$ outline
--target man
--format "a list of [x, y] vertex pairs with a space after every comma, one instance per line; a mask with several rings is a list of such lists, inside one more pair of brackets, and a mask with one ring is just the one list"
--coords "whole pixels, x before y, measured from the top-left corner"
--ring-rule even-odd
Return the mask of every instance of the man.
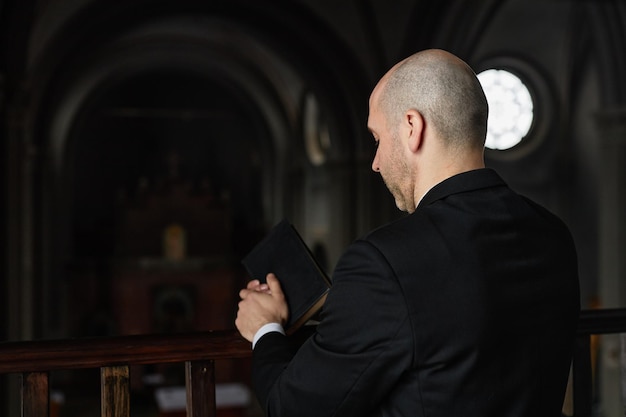
[[315, 333], [297, 348], [280, 332], [288, 314], [278, 277], [269, 274], [267, 286], [254, 281], [243, 289], [236, 324], [241, 334], [253, 343], [253, 385], [267, 416], [314, 417], [336, 416], [517, 417], [560, 416], [580, 305], [576, 254], [570, 233], [562, 222], [542, 207], [513, 192], [494, 171], [484, 167], [483, 152], [488, 109], [484, 94], [472, 70], [464, 62], [443, 50], [426, 50], [397, 63], [381, 80], [371, 94], [368, 126], [378, 147], [371, 168], [381, 174], [399, 209], [409, 212], [408, 216], [376, 230], [350, 245], [337, 264], [331, 289]]

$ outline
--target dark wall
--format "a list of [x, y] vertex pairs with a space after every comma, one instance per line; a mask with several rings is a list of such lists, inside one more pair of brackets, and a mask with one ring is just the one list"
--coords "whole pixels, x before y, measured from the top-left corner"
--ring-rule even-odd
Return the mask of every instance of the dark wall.
[[[518, 191], [533, 197], [561, 216], [572, 228], [579, 247], [585, 300], [596, 296], [599, 264], [597, 182], [601, 182], [598, 131], [590, 115], [596, 110], [623, 105], [626, 88], [620, 74], [624, 73], [624, 4], [618, 1], [422, 1], [418, 0], [321, 2], [313, 1], [180, 1], [138, 0], [115, 3], [95, 1], [5, 1], [0, 4], [0, 126], [3, 140], [2, 199], [4, 274], [0, 288], [13, 315], [25, 301], [34, 304], [33, 316], [2, 327], [6, 337], [65, 334], [62, 321], [48, 322], [51, 291], [62, 297], [65, 266], [82, 259], [106, 260], [116, 256], [115, 223], [121, 195], [133, 197], [143, 182], [154, 185], [172, 173], [171, 157], [178, 157], [177, 172], [195, 188], [207, 183], [216, 195], [229, 195], [237, 229], [235, 255], [242, 253], [280, 216], [292, 217], [311, 241], [322, 242], [331, 264], [354, 237], [399, 215], [381, 181], [370, 173], [371, 141], [365, 127], [368, 95], [375, 82], [393, 63], [420, 49], [434, 47], [448, 49], [468, 61], [477, 71], [491, 67], [508, 68], [522, 77], [536, 96], [537, 120], [525, 143], [508, 152], [487, 151], [486, 158]], [[310, 95], [318, 105], [312, 134], [307, 129], [305, 103]], [[34, 294], [23, 293], [25, 282], [34, 284]], [[323, 163], [314, 162], [313, 151], [323, 154]]]

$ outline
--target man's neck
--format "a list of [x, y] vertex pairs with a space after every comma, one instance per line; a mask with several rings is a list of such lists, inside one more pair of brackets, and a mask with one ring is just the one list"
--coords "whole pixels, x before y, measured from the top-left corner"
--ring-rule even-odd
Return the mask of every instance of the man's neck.
[[427, 192], [436, 185], [445, 180], [453, 176], [461, 173], [483, 168], [485, 168], [485, 164], [481, 153], [480, 156], [476, 155], [469, 157], [467, 155], [463, 158], [451, 159], [448, 163], [435, 167], [424, 167], [423, 171], [417, 175], [418, 180], [415, 187], [414, 196], [415, 207], [417, 207]]

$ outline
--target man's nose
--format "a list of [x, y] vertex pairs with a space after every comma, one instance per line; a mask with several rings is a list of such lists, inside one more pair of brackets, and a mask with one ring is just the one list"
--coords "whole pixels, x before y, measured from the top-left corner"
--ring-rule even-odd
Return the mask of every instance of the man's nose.
[[380, 172], [379, 160], [378, 156], [378, 152], [376, 152], [373, 159], [371, 167], [374, 172]]

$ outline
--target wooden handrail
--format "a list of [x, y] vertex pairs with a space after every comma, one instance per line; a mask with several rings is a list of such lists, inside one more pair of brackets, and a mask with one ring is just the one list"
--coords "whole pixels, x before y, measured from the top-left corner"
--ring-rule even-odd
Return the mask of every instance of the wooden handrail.
[[592, 349], [591, 346], [591, 336], [596, 335], [607, 334], [626, 333], [626, 308], [619, 309], [602, 309], [584, 310], [581, 312], [574, 351], [573, 365], [574, 417], [592, 417], [593, 383], [593, 378], [591, 362]]
[[0, 374], [31, 372], [44, 372], [59, 370], [94, 368], [124, 364], [132, 365], [182, 362], [200, 360], [214, 360], [230, 358], [243, 358], [251, 356], [251, 347], [249, 342], [244, 339], [234, 330], [180, 334], [119, 336], [98, 338], [85, 338], [62, 340], [23, 341], [0, 343]]
[[251, 357], [251, 345], [234, 330], [179, 334], [122, 336], [115, 337], [11, 342], [0, 343], [0, 374], [19, 373], [22, 377], [21, 403], [23, 417], [49, 417], [49, 371], [94, 368], [101, 368], [101, 417], [130, 417], [130, 385], [129, 369], [131, 365], [175, 363], [185, 363], [188, 417], [216, 417], [215, 376], [214, 360]]
[[[58, 370], [101, 368], [102, 417], [128, 417], [128, 368], [132, 365], [169, 363], [185, 363], [187, 394], [187, 417], [215, 416], [215, 378], [213, 361], [221, 359], [247, 358], [251, 356], [250, 343], [245, 340], [234, 330], [179, 334], [122, 336], [115, 337], [11, 342], [0, 343], [0, 374], [22, 373], [22, 416], [27, 417], [44, 417], [48, 415], [48, 372]], [[604, 309], [600, 310], [586, 310], [581, 313], [574, 356], [574, 411], [576, 417], [591, 417], [592, 381], [590, 358], [590, 335], [626, 333], [626, 309]]]
[[615, 308], [611, 309], [599, 309], [583, 310], [581, 313], [578, 328], [578, 334], [601, 334], [622, 333], [626, 332], [626, 308]]

